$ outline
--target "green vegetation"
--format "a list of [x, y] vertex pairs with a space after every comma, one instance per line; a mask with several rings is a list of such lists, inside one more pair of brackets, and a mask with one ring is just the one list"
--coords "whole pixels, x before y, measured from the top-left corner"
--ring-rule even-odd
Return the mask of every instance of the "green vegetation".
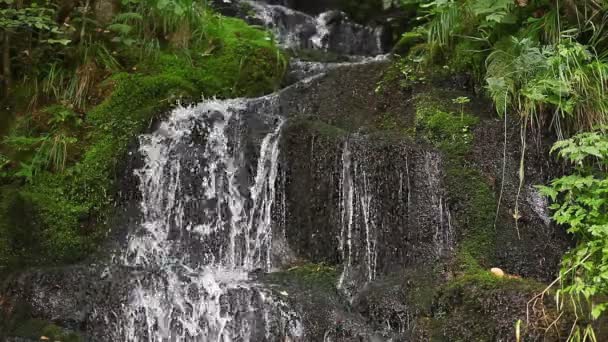
[[[447, 92], [435, 91], [418, 94], [415, 100], [416, 112], [416, 126], [418, 134], [445, 153], [446, 175], [445, 184], [451, 197], [450, 201], [455, 210], [455, 221], [461, 223], [459, 238], [459, 249], [456, 254], [457, 268], [466, 273], [487, 273], [487, 269], [492, 266], [495, 237], [494, 220], [496, 208], [496, 199], [487, 182], [478, 171], [468, 164], [466, 158], [471, 146], [473, 136], [470, 130], [480, 122], [478, 118], [465, 113], [465, 106], [470, 103], [470, 99]], [[459, 114], [453, 111], [454, 105], [458, 106]], [[450, 102], [439, 100], [453, 98]]]
[[[596, 341], [592, 325], [608, 308], [603, 298], [608, 295], [606, 270], [608, 263], [605, 231], [608, 220], [606, 216], [606, 125], [608, 117], [608, 99], [606, 92], [608, 69], [608, 2], [600, 0], [565, 1], [527, 0], [402, 0], [403, 4], [418, 6], [419, 26], [404, 34], [398, 51], [406, 53], [398, 63], [404, 86], [426, 82], [430, 75], [444, 72], [469, 74], [479, 90], [483, 89], [492, 100], [499, 115], [519, 118], [522, 123], [522, 142], [530, 130], [540, 134], [550, 130], [560, 139], [576, 137], [558, 142], [554, 148], [558, 156], [572, 163], [572, 174], [555, 180], [542, 190], [553, 202], [554, 218], [556, 222], [567, 227], [577, 240], [577, 246], [565, 256], [560, 277], [562, 287], [558, 292], [558, 308], [563, 309], [563, 302], [576, 302], [576, 314], [585, 324], [574, 325], [568, 341]], [[488, 264], [493, 239], [491, 231], [494, 198], [481, 176], [457, 161], [467, 150], [466, 137], [454, 135], [458, 128], [453, 117], [440, 110], [431, 110], [423, 123], [432, 142], [451, 156], [448, 168], [447, 184], [457, 203], [464, 203], [465, 218], [469, 231], [459, 247], [457, 262], [471, 276]], [[520, 172], [520, 182], [525, 179], [523, 162], [526, 147], [524, 142]], [[454, 104], [466, 104], [465, 98], [455, 98]], [[474, 180], [472, 186], [466, 186], [465, 178]], [[459, 137], [450, 140], [442, 147], [446, 137]]]
[[419, 7], [420, 26], [403, 36], [410, 37], [422, 34], [427, 40], [411, 48], [407, 58], [410, 63], [428, 66], [441, 65], [458, 72], [473, 72], [495, 102], [498, 112], [504, 114], [511, 112], [521, 116], [523, 120], [537, 126], [550, 126], [561, 135], [592, 128], [596, 125], [606, 123], [608, 101], [604, 95], [608, 64], [606, 60], [608, 53], [606, 22], [608, 5], [605, 1], [593, 0], [556, 2], [540, 0], [513, 1], [509, 0], [439, 0], [435, 1], [407, 0], [408, 4], [417, 3]]
[[[608, 302], [606, 298], [608, 291], [608, 170], [608, 136], [599, 131], [578, 134], [573, 138], [556, 143], [553, 149], [559, 157], [572, 164], [573, 168], [572, 173], [552, 181], [550, 185], [540, 187], [542, 193], [549, 197], [554, 203], [551, 207], [554, 211], [553, 217], [556, 222], [567, 226], [569, 232], [577, 238], [577, 246], [568, 253], [564, 258], [559, 280], [562, 285], [558, 292], [558, 303], [561, 307], [564, 301], [571, 299], [577, 313], [582, 319], [586, 319], [590, 322], [597, 319], [608, 311]], [[578, 340], [595, 340], [593, 325], [590, 323], [583, 327], [576, 326], [571, 339]]]
[[317, 288], [327, 290], [333, 290], [338, 277], [338, 273], [334, 267], [323, 264], [303, 264], [305, 265], [295, 266], [285, 271], [272, 273], [266, 276], [268, 281], [275, 284], [287, 286], [294, 286], [308, 289], [313, 288]]
[[[61, 32], [74, 40], [47, 53], [67, 57], [63, 63], [53, 59], [48, 63], [39, 55], [39, 69], [29, 69], [18, 62], [11, 64], [11, 81], [2, 108], [9, 108], [15, 118], [0, 145], [0, 269], [31, 264], [73, 262], [92, 252], [106, 232], [107, 215], [114, 198], [117, 167], [131, 142], [148, 127], [153, 119], [177, 101], [210, 97], [259, 96], [277, 88], [286, 66], [286, 59], [278, 49], [269, 33], [249, 26], [241, 20], [219, 16], [199, 3], [141, 1], [127, 3], [105, 23], [91, 13], [79, 13], [92, 20], [66, 24], [78, 33]], [[9, 47], [10, 55], [22, 53], [25, 48], [18, 44]], [[22, 36], [13, 26], [4, 29], [14, 38]], [[31, 6], [48, 6], [47, 10], [52, 11], [52, 3], [32, 4]], [[28, 96], [20, 96], [21, 89], [28, 89]], [[21, 11], [11, 4], [6, 4], [7, 9]], [[16, 28], [22, 28], [28, 23], [21, 23]], [[22, 20], [16, 13], [13, 20]], [[29, 103], [17, 103], [26, 99]]]

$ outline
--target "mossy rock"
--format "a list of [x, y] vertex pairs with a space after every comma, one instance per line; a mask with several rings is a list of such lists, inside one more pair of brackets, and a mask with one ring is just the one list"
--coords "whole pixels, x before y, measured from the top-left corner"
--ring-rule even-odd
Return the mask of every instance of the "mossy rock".
[[565, 322], [560, 322], [552, 329], [546, 329], [557, 317], [555, 309], [547, 299], [543, 314], [535, 311], [529, 316], [529, 324], [525, 324], [527, 317], [528, 301], [544, 289], [545, 285], [532, 281], [513, 278], [499, 278], [486, 271], [481, 271], [476, 273], [459, 276], [449, 281], [438, 289], [432, 317], [425, 319], [424, 324], [432, 341], [476, 341], [515, 340], [516, 322], [521, 321], [520, 331], [522, 335], [522, 340], [556, 340], [558, 335], [565, 333]]
[[461, 271], [477, 270], [481, 267], [491, 267], [496, 245], [495, 218], [497, 200], [488, 182], [484, 177], [467, 158], [475, 138], [472, 132], [472, 128], [479, 124], [481, 118], [468, 114], [471, 104], [458, 104], [456, 99], [463, 98], [461, 93], [437, 90], [433, 87], [415, 96], [416, 110], [416, 125], [419, 136], [430, 142], [442, 151], [446, 158], [445, 186], [449, 194], [450, 209], [454, 217], [457, 228], [457, 249], [455, 267]]
[[283, 271], [271, 273], [266, 276], [266, 280], [272, 283], [279, 284], [297, 284], [298, 286], [311, 287], [321, 287], [325, 288], [330, 287], [335, 287], [337, 279], [337, 272], [335, 267], [324, 264], [315, 264], [310, 263], [296, 266], [295, 266]]
[[420, 32], [415, 31], [411, 31], [403, 34], [402, 35], [394, 46], [393, 48], [393, 52], [400, 55], [405, 56], [409, 53], [410, 49], [416, 45], [424, 42], [424, 35]]

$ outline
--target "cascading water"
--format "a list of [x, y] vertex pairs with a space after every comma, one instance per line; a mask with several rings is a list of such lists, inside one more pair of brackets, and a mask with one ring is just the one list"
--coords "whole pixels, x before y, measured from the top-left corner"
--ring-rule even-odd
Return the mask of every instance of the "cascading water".
[[[178, 107], [153, 133], [141, 136], [139, 152], [144, 165], [135, 171], [141, 195], [141, 223], [129, 234], [126, 251], [119, 258], [121, 266], [131, 269], [127, 302], [104, 318], [111, 328], [109, 340], [132, 341], [254, 341], [303, 340], [304, 332], [300, 317], [285, 301], [255, 282], [253, 275], [272, 271], [274, 254], [284, 241], [272, 242], [277, 230], [283, 228], [278, 240], [285, 240], [286, 211], [285, 193], [277, 193], [277, 186], [286, 176], [279, 177], [279, 143], [285, 119], [279, 114], [276, 94], [258, 99], [214, 100], [190, 107]], [[282, 6], [270, 5], [253, 1], [243, 1], [251, 6], [257, 19], [274, 31], [283, 46], [296, 49], [308, 48], [337, 51], [346, 54], [376, 55], [382, 53], [378, 38], [379, 31], [351, 23], [331, 23], [341, 15], [337, 12], [327, 12], [315, 18]], [[358, 189], [348, 204], [352, 208], [344, 215], [364, 215], [366, 224], [367, 251], [364, 264], [369, 266], [368, 281], [374, 278], [373, 222], [367, 185], [363, 185], [362, 193]], [[321, 65], [297, 79], [303, 79], [340, 65]], [[347, 169], [349, 182], [359, 178], [361, 169]], [[345, 255], [359, 252], [348, 245], [343, 248]], [[341, 282], [351, 282], [346, 272]], [[353, 213], [352, 206], [364, 208]], [[308, 85], [312, 78], [299, 82]], [[353, 256], [354, 263], [359, 263], [358, 256]], [[277, 210], [282, 210], [282, 215], [276, 216]]]
[[242, 0], [241, 2], [252, 10], [253, 17], [273, 31], [278, 41], [284, 48], [297, 50], [302, 49], [311, 49], [324, 50], [343, 55], [375, 56], [384, 53], [383, 39], [384, 31], [381, 27], [373, 28], [361, 25], [350, 21], [345, 13], [333, 10], [322, 13], [315, 17], [280, 5], [271, 5], [260, 1]]
[[[456, 241], [449, 206], [459, 209], [444, 188], [443, 155], [431, 146], [385, 126], [387, 118], [415, 125], [411, 105], [403, 106], [405, 93], [379, 94], [377, 85], [388, 64], [373, 56], [383, 52], [377, 29], [350, 23], [341, 12], [331, 11], [315, 17], [279, 6], [241, 0], [255, 5], [246, 11], [273, 30], [282, 45], [296, 50], [313, 48], [331, 53], [317, 55], [327, 62], [292, 59], [288, 74], [290, 86], [271, 95], [255, 99], [214, 100], [175, 109], [153, 133], [140, 136], [138, 149], [126, 163], [137, 163], [121, 183], [116, 215], [109, 224], [116, 227], [109, 244], [119, 250], [111, 260], [95, 260], [89, 264], [32, 272], [9, 282], [9, 296], [0, 293], [1, 311], [29, 306], [32, 318], [45, 320], [82, 334], [87, 341], [207, 342], [402, 341], [419, 339], [417, 324], [432, 311], [425, 287], [436, 282], [428, 265], [444, 266], [440, 259], [451, 256]], [[531, 190], [527, 200], [531, 216], [549, 226], [545, 202]], [[510, 258], [512, 251], [499, 257]]]
[[271, 267], [272, 216], [278, 167], [279, 141], [284, 119], [274, 116], [260, 117], [266, 129], [259, 145], [257, 161], [248, 160], [243, 140], [244, 121], [242, 116], [247, 110], [247, 100], [209, 101], [193, 107], [179, 107], [154, 133], [140, 137], [140, 152], [144, 159], [144, 167], [136, 171], [140, 180], [142, 223], [129, 237], [128, 248], [122, 258], [122, 264], [140, 270], [133, 281], [128, 303], [120, 314], [115, 339], [127, 341], [250, 341], [275, 340], [280, 336], [296, 339], [302, 336], [302, 327], [296, 314], [291, 312], [283, 302], [274, 298], [262, 288], [248, 281], [249, 273], [256, 270], [269, 271]]

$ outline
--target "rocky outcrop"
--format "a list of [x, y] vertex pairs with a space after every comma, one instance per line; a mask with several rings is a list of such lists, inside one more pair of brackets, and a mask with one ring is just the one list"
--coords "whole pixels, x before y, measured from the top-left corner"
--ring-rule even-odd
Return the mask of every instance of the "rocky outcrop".
[[[177, 109], [134, 147], [127, 160], [107, 248], [89, 262], [70, 267], [26, 271], [6, 279], [0, 292], [4, 329], [14, 335], [23, 320], [39, 320], [78, 332], [92, 341], [113, 341], [128, 336], [152, 339], [168, 332], [186, 338], [189, 331], [204, 334], [213, 326], [247, 334], [252, 341], [293, 339], [302, 341], [469, 340], [480, 337], [512, 341], [514, 319], [524, 318], [526, 300], [543, 288], [538, 282], [552, 278], [569, 240], [547, 219], [546, 204], [532, 187], [555, 176], [556, 169], [548, 162], [547, 145], [530, 137], [524, 163], [527, 177], [519, 184], [521, 147], [518, 124], [507, 117], [507, 147], [503, 147], [504, 121], [495, 118], [487, 101], [467, 90], [457, 76], [435, 84], [402, 84], [392, 73], [391, 61], [366, 59], [358, 63], [311, 64], [292, 72], [288, 88], [261, 98], [206, 102], [198, 106]], [[340, 54], [378, 54], [381, 50], [375, 30], [349, 22], [338, 11], [316, 18], [281, 7], [242, 7], [237, 2], [224, 9], [271, 25], [285, 43], [295, 43], [297, 48], [316, 47]], [[465, 95], [473, 100], [465, 110], [473, 115], [475, 124], [465, 127], [466, 149], [450, 136], [439, 144], [421, 121], [426, 112], [457, 112], [451, 99]], [[525, 332], [530, 339], [538, 339], [546, 317], [535, 317]], [[495, 278], [487, 270], [495, 266], [516, 277]], [[199, 271], [208, 265], [220, 269], [209, 273]]]

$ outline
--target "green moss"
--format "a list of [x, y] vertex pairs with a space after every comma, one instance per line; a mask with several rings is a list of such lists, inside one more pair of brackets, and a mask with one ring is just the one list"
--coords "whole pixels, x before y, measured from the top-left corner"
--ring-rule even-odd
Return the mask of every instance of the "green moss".
[[423, 42], [424, 42], [424, 33], [416, 31], [411, 31], [403, 34], [397, 42], [393, 48], [393, 51], [400, 54], [405, 55], [409, 52], [412, 47]]
[[335, 288], [338, 274], [334, 267], [323, 264], [306, 264], [297, 267], [293, 267], [285, 271], [272, 273], [266, 276], [267, 281], [278, 285], [293, 286], [304, 288], [321, 288], [327, 290]]
[[376, 89], [376, 93], [379, 93], [383, 91], [385, 87], [397, 83], [402, 89], [410, 90], [415, 85], [424, 84], [427, 79], [427, 75], [424, 69], [417, 64], [413, 62], [408, 58], [399, 58], [384, 72], [383, 76]]
[[378, 116], [375, 122], [374, 130], [377, 130], [388, 136], [392, 135], [396, 135], [408, 137], [415, 137], [415, 128], [408, 124], [407, 119], [403, 116], [399, 116], [389, 112], [382, 115]]
[[255, 29], [238, 19], [221, 17], [221, 19], [214, 19], [207, 28], [207, 34], [210, 38], [209, 45], [199, 47], [199, 51], [194, 51], [188, 54], [177, 54], [163, 53], [156, 60], [145, 63], [142, 67], [145, 72], [155, 74], [159, 72], [177, 77], [190, 83], [205, 96], [233, 97], [238, 96], [259, 96], [277, 88], [280, 82], [286, 67], [287, 59], [274, 45], [272, 38], [268, 32]]
[[475, 266], [470, 257], [484, 267], [491, 267], [494, 255], [496, 235], [494, 224], [496, 209], [496, 199], [494, 193], [479, 173], [474, 169], [450, 162], [446, 177], [446, 186], [450, 194], [450, 198], [456, 209], [455, 218], [461, 225], [459, 231], [459, 248], [458, 255], [463, 269], [474, 269]]
[[432, 95], [428, 94], [422, 94], [415, 97], [416, 115], [416, 129], [422, 137], [444, 152], [448, 157], [448, 159], [456, 164], [461, 163], [463, 157], [469, 150], [473, 137], [470, 131], [472, 127], [478, 124], [479, 119], [463, 111], [459, 113], [452, 112], [453, 106], [448, 105], [443, 94]]
[[470, 129], [479, 123], [479, 119], [464, 112], [464, 109], [449, 100], [456, 95], [443, 92], [428, 92], [418, 95], [415, 100], [416, 106], [416, 124], [417, 130], [422, 137], [444, 152], [446, 159], [446, 166], [445, 185], [450, 196], [451, 209], [459, 226], [458, 249], [456, 256], [456, 264], [460, 271], [469, 272], [475, 272], [484, 267], [489, 267], [492, 263], [496, 237], [494, 225], [494, 217], [496, 209], [496, 198], [486, 179], [475, 169], [468, 165], [466, 158], [474, 138]]
[[527, 279], [508, 277], [498, 277], [488, 271], [465, 274], [455, 278], [447, 283], [443, 287], [443, 291], [451, 291], [475, 287], [484, 290], [514, 290], [519, 292], [532, 293], [537, 293], [545, 288], [547, 286], [537, 281]]
[[[72, 128], [71, 135], [79, 136], [80, 151], [73, 158], [73, 163], [62, 173], [43, 172], [36, 175], [31, 183], [20, 188], [17, 195], [10, 193], [1, 197], [12, 197], [0, 206], [0, 263], [19, 259], [14, 256], [32, 254], [27, 260], [42, 263], [73, 262], [80, 259], [92, 251], [106, 232], [104, 226], [115, 189], [113, 185], [118, 164], [123, 158], [130, 143], [149, 126], [154, 117], [166, 110], [179, 98], [198, 99], [202, 95], [209, 97], [257, 96], [273, 91], [281, 81], [287, 61], [275, 45], [269, 33], [249, 26], [241, 20], [214, 16], [204, 29], [210, 44], [182, 52], [163, 51], [152, 60], [142, 62], [136, 69], [136, 73], [117, 73], [104, 82], [111, 90], [110, 95], [100, 104], [87, 112], [82, 127]], [[17, 238], [18, 244], [7, 243], [5, 237], [10, 229], [26, 230], [31, 228], [39, 234], [38, 244], [33, 244], [26, 238]], [[16, 226], [17, 214], [9, 209], [18, 200], [19, 206], [33, 213], [22, 217]], [[54, 106], [45, 111], [51, 113], [60, 107]]]

